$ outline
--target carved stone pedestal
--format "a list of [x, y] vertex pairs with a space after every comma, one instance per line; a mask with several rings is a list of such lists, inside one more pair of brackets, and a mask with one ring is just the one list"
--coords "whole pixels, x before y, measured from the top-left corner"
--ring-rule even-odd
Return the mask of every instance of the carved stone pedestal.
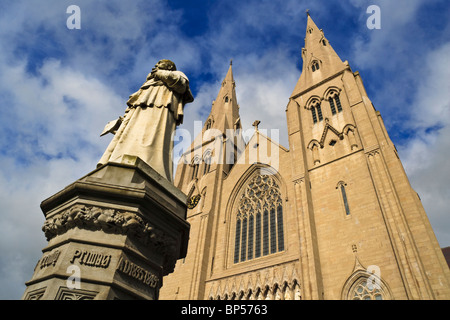
[[26, 283], [27, 287], [22, 299], [144, 299], [157, 300], [163, 277], [173, 271], [176, 261], [186, 255], [189, 232], [189, 225], [186, 221], [186, 196], [137, 157], [125, 156], [118, 162], [109, 162], [83, 177], [48, 199], [42, 202], [41, 207], [46, 218], [43, 230], [49, 242], [36, 266], [32, 279]]

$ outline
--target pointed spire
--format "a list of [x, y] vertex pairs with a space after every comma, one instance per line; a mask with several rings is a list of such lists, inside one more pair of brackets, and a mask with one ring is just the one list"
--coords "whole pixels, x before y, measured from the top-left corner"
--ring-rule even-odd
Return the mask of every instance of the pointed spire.
[[298, 93], [331, 76], [339, 72], [348, 66], [344, 63], [336, 53], [325, 36], [323, 30], [318, 28], [311, 16], [308, 9], [307, 11], [307, 17], [305, 41], [305, 45], [302, 51], [303, 66], [302, 73], [294, 91], [293, 96]]
[[230, 81], [230, 83], [234, 83], [234, 81], [232, 69], [232, 60], [230, 60], [230, 65], [227, 73], [224, 80], [226, 82]]
[[228, 129], [234, 129], [237, 121], [239, 120], [239, 107], [237, 103], [235, 88], [235, 84], [232, 67], [232, 60], [230, 60], [229, 68], [222, 82], [222, 85], [220, 89], [216, 99], [213, 104], [209, 118], [214, 119], [214, 123], [213, 127], [220, 130], [224, 132]]

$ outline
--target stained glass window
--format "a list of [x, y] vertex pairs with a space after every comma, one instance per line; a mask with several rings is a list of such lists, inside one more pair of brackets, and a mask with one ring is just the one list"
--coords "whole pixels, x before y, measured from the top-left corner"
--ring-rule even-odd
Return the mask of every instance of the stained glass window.
[[249, 260], [284, 250], [284, 237], [283, 214], [281, 195], [279, 186], [272, 176], [268, 175], [256, 175], [246, 187], [240, 198], [236, 217], [235, 240], [234, 263]]

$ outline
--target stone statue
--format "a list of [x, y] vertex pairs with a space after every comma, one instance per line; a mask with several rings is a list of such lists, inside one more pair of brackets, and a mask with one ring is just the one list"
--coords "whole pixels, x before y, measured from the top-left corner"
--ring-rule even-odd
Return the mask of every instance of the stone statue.
[[185, 104], [194, 101], [189, 85], [189, 81], [185, 74], [176, 70], [175, 64], [169, 60], [160, 60], [155, 66], [147, 77], [147, 81], [143, 84], [139, 90], [130, 96], [127, 102], [128, 107], [125, 111], [125, 115], [117, 120], [107, 124], [102, 134], [113, 133], [115, 135], [99, 162], [98, 167], [110, 161], [117, 161], [122, 155], [130, 155], [139, 157], [161, 175], [171, 182], [173, 181], [173, 165], [172, 161], [173, 141], [172, 137], [176, 127], [183, 122], [183, 109]]

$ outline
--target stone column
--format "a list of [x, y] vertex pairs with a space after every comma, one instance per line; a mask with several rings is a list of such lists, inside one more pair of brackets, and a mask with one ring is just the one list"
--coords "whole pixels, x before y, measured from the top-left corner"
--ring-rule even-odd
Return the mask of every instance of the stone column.
[[142, 299], [157, 300], [164, 276], [174, 271], [176, 261], [186, 255], [190, 227], [186, 220], [186, 196], [170, 182], [137, 157], [124, 155], [118, 162], [109, 162], [88, 174], [41, 203], [41, 208], [46, 218], [43, 229], [49, 243], [43, 250], [43, 255], [36, 265], [33, 276], [27, 284], [23, 299], [77, 300], [96, 299]]

